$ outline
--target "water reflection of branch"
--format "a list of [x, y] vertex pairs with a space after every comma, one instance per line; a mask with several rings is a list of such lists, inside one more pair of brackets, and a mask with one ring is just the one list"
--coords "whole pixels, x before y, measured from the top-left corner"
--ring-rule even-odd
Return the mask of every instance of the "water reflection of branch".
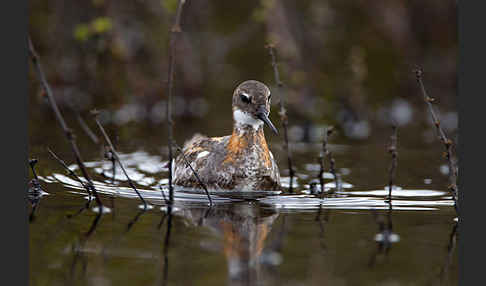
[[456, 212], [458, 212], [457, 205], [458, 190], [457, 181], [457, 177], [458, 169], [455, 160], [453, 156], [453, 149], [454, 145], [452, 141], [447, 137], [445, 132], [440, 125], [440, 121], [434, 110], [432, 103], [436, 100], [428, 96], [423, 83], [422, 78], [423, 72], [422, 68], [418, 67], [414, 70], [416, 78], [422, 93], [424, 101], [426, 102], [429, 112], [431, 115], [432, 119], [437, 131], [439, 139], [445, 147], [445, 156], [447, 160], [449, 168], [449, 184], [448, 188], [452, 195], [454, 201], [454, 205]]
[[102, 208], [100, 207], [96, 216], [87, 232], [81, 235], [79, 243], [73, 245], [74, 257], [70, 269], [70, 283], [68, 284], [73, 284], [75, 276], [75, 272], [77, 263], [82, 259], [83, 265], [82, 269], [84, 274], [86, 273], [87, 265], [87, 261], [84, 255], [84, 248], [87, 241], [89, 239], [96, 229], [102, 216]]
[[136, 215], [127, 225], [127, 227], [124, 233], [122, 234], [124, 234], [128, 233], [135, 223], [137, 222], [141, 215], [145, 213], [146, 211], [146, 209], [141, 209]]
[[34, 222], [35, 218], [35, 213], [39, 205], [40, 201], [41, 200], [37, 200], [35, 203], [31, 203], [32, 210], [31, 211], [29, 215], [29, 223], [30, 223]]
[[289, 172], [290, 179], [289, 192], [293, 192], [293, 180], [295, 173], [292, 162], [291, 153], [289, 146], [288, 131], [288, 119], [287, 112], [285, 106], [285, 98], [282, 90], [283, 84], [280, 78], [277, 63], [275, 52], [275, 46], [272, 44], [268, 44], [266, 47], [269, 51], [271, 57], [272, 65], [274, 73], [275, 80], [280, 99], [280, 109], [279, 114], [281, 119], [284, 135], [284, 149], [287, 155], [287, 160]]
[[83, 207], [81, 207], [78, 211], [73, 214], [68, 214], [67, 213], [66, 218], [71, 219], [76, 217], [83, 212], [88, 209], [89, 209], [90, 205], [92, 200], [90, 198]]
[[157, 227], [158, 230], [160, 230], [165, 221], [165, 220], [167, 216], [165, 212], [162, 217]]
[[389, 207], [387, 211], [386, 218], [386, 222], [384, 221], [385, 219], [383, 215], [377, 215], [374, 213], [376, 223], [378, 224], [379, 232], [375, 236], [375, 240], [377, 243], [377, 248], [370, 259], [368, 266], [372, 268], [375, 264], [376, 260], [379, 255], [384, 254], [386, 258], [391, 248], [392, 243], [399, 242], [399, 236], [392, 232], [393, 228], [392, 217], [392, 207], [391, 203], [388, 203]]
[[204, 225], [204, 222], [206, 218], [208, 218], [211, 213], [212, 209], [211, 207], [210, 207], [206, 209], [204, 214], [200, 219], [198, 223], [198, 226], [200, 226]]
[[322, 208], [320, 207], [317, 213], [315, 220], [318, 222], [320, 230], [319, 236], [320, 238], [320, 244], [324, 255], [327, 250], [327, 247], [325, 243], [325, 236], [324, 238], [325, 230], [325, 225], [328, 221], [329, 217], [329, 209], [326, 209], [323, 218], [321, 218], [322, 214]]
[[170, 244], [170, 238], [172, 223], [172, 205], [168, 205], [167, 208], [167, 228], [164, 241], [163, 256], [164, 261], [163, 268], [163, 272], [162, 285], [167, 285], [168, 278], [168, 274], [169, 260], [168, 255]]
[[76, 142], [74, 133], [68, 126], [65, 121], [57, 105], [53, 95], [50, 87], [46, 79], [40, 63], [39, 56], [35, 50], [29, 35], [28, 40], [28, 48], [30, 57], [33, 64], [39, 80], [44, 90], [51, 107], [53, 110], [57, 120], [59, 123], [67, 139], [70, 144], [73, 154], [75, 155], [76, 161], [80, 169], [88, 183], [89, 188], [93, 193], [98, 204], [101, 209], [103, 205], [102, 202], [86, 169]]
[[128, 175], [121, 161], [119, 156], [114, 147], [109, 137], [104, 128], [100, 122], [98, 118], [99, 113], [96, 110], [91, 112], [94, 114], [95, 121], [97, 124], [102, 133], [106, 143], [107, 143], [111, 154], [116, 161], [117, 161], [121, 168], [128, 182], [131, 187], [136, 193], [140, 199], [143, 202], [145, 210], [147, 208], [147, 204], [146, 202], [140, 193], [135, 186], [133, 182]]
[[114, 239], [109, 243], [104, 246], [101, 252], [104, 259], [107, 259], [107, 252], [108, 246], [116, 246], [122, 239], [132, 228], [139, 219], [147, 210], [148, 209], [144, 208], [139, 211], [127, 225], [125, 230], [120, 235], [116, 237], [118, 239]]
[[453, 226], [452, 230], [449, 236], [449, 242], [447, 248], [447, 256], [445, 260], [444, 265], [441, 270], [440, 275], [440, 284], [438, 285], [442, 285], [445, 282], [446, 276], [449, 270], [450, 264], [451, 266], [452, 259], [456, 245], [457, 235], [458, 224], [456, 221]]

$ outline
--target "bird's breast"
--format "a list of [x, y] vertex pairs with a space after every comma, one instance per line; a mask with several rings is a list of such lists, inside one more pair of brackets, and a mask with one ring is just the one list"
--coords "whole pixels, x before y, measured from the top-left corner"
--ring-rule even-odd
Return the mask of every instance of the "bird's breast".
[[262, 165], [267, 168], [271, 168], [272, 164], [270, 153], [262, 130], [261, 132], [233, 133], [226, 147], [227, 153], [223, 163], [237, 163], [250, 166], [248, 167], [259, 167]]

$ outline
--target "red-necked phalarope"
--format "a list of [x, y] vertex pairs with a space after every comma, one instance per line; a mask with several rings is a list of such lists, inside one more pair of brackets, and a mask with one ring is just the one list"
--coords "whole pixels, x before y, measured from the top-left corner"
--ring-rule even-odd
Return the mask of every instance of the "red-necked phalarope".
[[[271, 94], [269, 88], [263, 83], [254, 80], [250, 80], [242, 83], [234, 90], [232, 102], [233, 118], [234, 123], [232, 135], [221, 137], [214, 137], [210, 138], [197, 134], [184, 145], [183, 152], [186, 158], [208, 188], [241, 191], [252, 191], [256, 190], [267, 191], [275, 191], [280, 190], [280, 177], [278, 167], [271, 152], [268, 147], [263, 130], [263, 124], [267, 124], [274, 132], [278, 134], [277, 130], [269, 119]], [[183, 157], [179, 155], [173, 164], [174, 185], [198, 188], [199, 184], [191, 169], [187, 165]]]

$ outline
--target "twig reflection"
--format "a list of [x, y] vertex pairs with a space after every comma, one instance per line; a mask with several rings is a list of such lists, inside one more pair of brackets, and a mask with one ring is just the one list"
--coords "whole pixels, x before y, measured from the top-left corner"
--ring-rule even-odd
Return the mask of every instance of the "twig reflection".
[[80, 214], [86, 210], [88, 210], [92, 201], [90, 198], [78, 211], [73, 214], [68, 214], [67, 213], [66, 218], [71, 219], [76, 217]]
[[324, 255], [327, 251], [327, 247], [325, 243], [325, 236], [324, 238], [325, 230], [325, 224], [328, 223], [330, 210], [325, 208], [324, 212], [324, 216], [322, 219], [322, 207], [320, 206], [315, 219], [318, 222], [320, 230], [319, 235], [320, 241], [320, 245]]
[[144, 214], [147, 210], [146, 208], [142, 208], [141, 210], [136, 213], [132, 220], [130, 220], [125, 229], [123, 232], [109, 243], [106, 244], [103, 248], [101, 252], [102, 255], [105, 260], [108, 259], [108, 248], [109, 246], [113, 247], [119, 244], [119, 243], [128, 233], [136, 223], [138, 221], [142, 214]]
[[167, 228], [164, 241], [163, 256], [163, 270], [162, 285], [167, 285], [168, 278], [168, 274], [169, 260], [168, 256], [170, 244], [170, 237], [172, 225], [172, 210], [173, 206], [170, 204], [168, 205], [167, 206], [167, 213], [164, 217], [164, 220], [166, 216], [167, 218]]
[[387, 212], [386, 217], [382, 215], [377, 215], [374, 213], [376, 223], [378, 224], [379, 232], [375, 236], [375, 240], [377, 244], [377, 249], [373, 254], [369, 262], [368, 266], [372, 268], [375, 264], [378, 257], [383, 255], [386, 259], [387, 258], [392, 245], [394, 243], [399, 241], [399, 237], [397, 233], [393, 233], [392, 212], [392, 207], [391, 203], [388, 203], [388, 208]]
[[443, 266], [440, 273], [440, 281], [439, 285], [443, 285], [443, 284], [446, 280], [452, 260], [456, 246], [457, 236], [458, 224], [456, 221], [453, 226], [452, 230], [449, 236], [449, 241], [447, 249], [447, 255]]
[[73, 249], [74, 255], [72, 263], [70, 268], [69, 283], [66, 284], [72, 285], [75, 280], [75, 274], [76, 266], [81, 259], [82, 265], [82, 271], [83, 277], [86, 273], [87, 267], [87, 261], [85, 257], [84, 250], [85, 245], [88, 240], [95, 231], [98, 225], [103, 213], [103, 209], [100, 207], [97, 214], [90, 227], [88, 231], [80, 236], [79, 242], [73, 244]]

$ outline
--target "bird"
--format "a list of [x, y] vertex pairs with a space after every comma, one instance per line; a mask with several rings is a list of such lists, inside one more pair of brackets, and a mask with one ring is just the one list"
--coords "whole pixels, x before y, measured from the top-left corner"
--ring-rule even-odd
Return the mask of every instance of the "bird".
[[266, 141], [263, 128], [265, 123], [277, 136], [279, 132], [269, 118], [271, 101], [271, 91], [264, 83], [254, 80], [247, 80], [238, 85], [235, 89], [232, 96], [233, 128], [231, 135], [220, 137], [208, 137], [197, 133], [185, 143], [180, 154], [172, 161], [172, 171], [174, 185], [183, 187], [200, 188], [200, 183], [194, 172], [208, 189], [215, 190], [226, 190], [246, 192], [257, 191], [281, 191], [279, 168]]

